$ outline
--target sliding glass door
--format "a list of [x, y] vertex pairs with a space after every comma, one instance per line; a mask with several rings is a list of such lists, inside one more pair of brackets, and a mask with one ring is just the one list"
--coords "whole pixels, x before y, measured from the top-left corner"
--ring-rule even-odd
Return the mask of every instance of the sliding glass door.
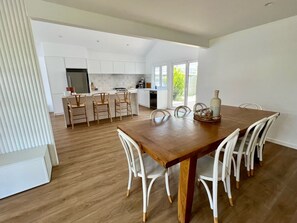
[[194, 104], [196, 103], [196, 91], [197, 83], [198, 67], [198, 63], [199, 62], [195, 61], [193, 62], [189, 62], [181, 63], [173, 65], [173, 72], [172, 99], [172, 107], [176, 107], [182, 105], [186, 105], [190, 107], [192, 109]]

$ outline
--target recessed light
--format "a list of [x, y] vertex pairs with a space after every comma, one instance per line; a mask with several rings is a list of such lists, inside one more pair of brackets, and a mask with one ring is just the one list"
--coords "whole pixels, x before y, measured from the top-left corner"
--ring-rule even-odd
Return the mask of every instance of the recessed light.
[[266, 7], [271, 6], [273, 3], [274, 2], [268, 2], [263, 5]]

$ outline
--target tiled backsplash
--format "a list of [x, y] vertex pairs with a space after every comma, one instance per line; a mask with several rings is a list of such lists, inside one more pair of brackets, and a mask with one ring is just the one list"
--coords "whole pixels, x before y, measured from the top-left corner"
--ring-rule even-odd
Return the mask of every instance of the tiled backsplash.
[[132, 75], [126, 74], [89, 74], [89, 83], [93, 82], [95, 86], [99, 90], [111, 90], [116, 87], [135, 88], [138, 81], [145, 75], [138, 75], [130, 74]]

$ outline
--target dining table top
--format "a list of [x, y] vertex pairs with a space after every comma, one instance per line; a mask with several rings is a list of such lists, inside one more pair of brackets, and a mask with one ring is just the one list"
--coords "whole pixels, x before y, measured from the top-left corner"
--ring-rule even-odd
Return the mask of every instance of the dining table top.
[[148, 154], [160, 164], [167, 168], [194, 156], [198, 158], [203, 156], [208, 153], [215, 150], [219, 143], [236, 129], [240, 128], [240, 134], [243, 135], [249, 126], [260, 119], [273, 115], [275, 112], [251, 109], [241, 108], [232, 106], [222, 105], [221, 108], [221, 121], [212, 123], [193, 120], [193, 113], [184, 118], [179, 118], [172, 116], [166, 119], [162, 120], [161, 119], [153, 121], [149, 119], [118, 125], [119, 130], [120, 129], [138, 143], [143, 151]]

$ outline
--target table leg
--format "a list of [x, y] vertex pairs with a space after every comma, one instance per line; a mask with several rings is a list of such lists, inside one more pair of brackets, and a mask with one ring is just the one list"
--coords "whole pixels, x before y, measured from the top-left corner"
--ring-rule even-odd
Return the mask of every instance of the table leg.
[[196, 171], [197, 157], [192, 157], [186, 160], [185, 160], [180, 163], [179, 187], [178, 194], [178, 216], [179, 222], [183, 223], [187, 223], [190, 222], [192, 204], [193, 200], [195, 184], [195, 177]]

